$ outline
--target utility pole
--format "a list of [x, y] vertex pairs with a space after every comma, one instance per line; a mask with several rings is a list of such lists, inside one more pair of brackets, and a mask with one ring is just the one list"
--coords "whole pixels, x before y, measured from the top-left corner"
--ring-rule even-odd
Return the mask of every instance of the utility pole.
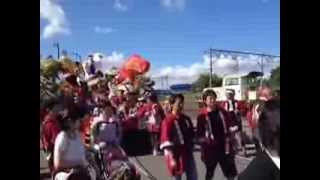
[[235, 56], [232, 56], [232, 60], [236, 61], [236, 65], [234, 69], [235, 72], [238, 73], [239, 73], [240, 67], [239, 63], [239, 59]]
[[260, 59], [260, 63], [257, 63], [260, 65], [261, 71], [263, 75], [261, 81], [260, 82], [260, 86], [264, 85], [263, 84], [264, 69], [264, 57], [267, 55], [261, 54]]
[[213, 54], [213, 50], [211, 47], [209, 50], [205, 51], [205, 53], [209, 53], [210, 61], [210, 74], [209, 87], [212, 87], [212, 79], [213, 77], [212, 78], [213, 74], [212, 76], [213, 69], [212, 71], [213, 67], [212, 68], [213, 64], [212, 60]]
[[164, 78], [163, 76], [160, 77], [161, 81], [161, 88], [163, 91], [164, 87], [164, 80], [163, 82]]
[[167, 74], [166, 79], [166, 87], [167, 85], [166, 89], [169, 90], [169, 84], [168, 80], [169, 78]]
[[258, 63], [260, 66], [261, 72], [264, 73], [264, 55], [261, 55], [260, 59], [260, 63]]
[[59, 61], [60, 58], [60, 46], [58, 42], [56, 43], [54, 43], [53, 46], [57, 48], [57, 57]]

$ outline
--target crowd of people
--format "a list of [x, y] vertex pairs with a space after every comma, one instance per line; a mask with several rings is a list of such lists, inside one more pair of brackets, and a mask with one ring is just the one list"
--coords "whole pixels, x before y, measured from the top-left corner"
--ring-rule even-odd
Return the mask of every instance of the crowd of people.
[[[217, 95], [212, 89], [203, 93], [202, 99], [205, 106], [200, 109], [195, 124], [184, 110], [184, 96], [180, 94], [175, 94], [169, 97], [164, 105], [160, 103], [157, 96], [151, 89], [142, 94], [133, 89], [129, 84], [114, 88], [115, 80], [105, 80], [99, 73], [94, 83], [76, 81], [76, 77], [67, 80], [67, 84], [63, 88], [61, 96], [45, 103], [41, 109], [40, 117], [41, 123], [41, 139], [42, 147], [45, 151], [52, 177], [58, 180], [72, 179], [72, 175], [77, 179], [99, 179], [109, 177], [117, 171], [119, 176], [120, 172], [115, 170], [122, 166], [115, 162], [123, 162], [129, 167], [127, 173], [122, 173], [122, 178], [125, 176], [132, 179], [139, 179], [139, 172], [129, 160], [127, 155], [121, 145], [124, 136], [133, 132], [145, 129], [149, 132], [152, 145], [152, 153], [155, 157], [160, 154], [164, 154], [164, 160], [171, 178], [176, 180], [180, 180], [184, 173], [188, 180], [198, 180], [198, 174], [193, 154], [195, 144], [199, 144], [201, 148], [201, 159], [206, 168], [206, 180], [212, 180], [217, 164], [219, 164], [225, 177], [230, 180], [235, 178], [238, 174], [235, 162], [235, 155], [242, 147], [240, 135], [242, 128], [241, 119], [237, 102], [234, 98], [234, 91], [227, 91], [228, 100], [222, 105], [218, 105], [216, 101]], [[257, 143], [261, 149], [267, 156], [280, 157], [280, 142], [278, 138], [280, 130], [280, 124], [272, 121], [279, 117], [272, 112], [279, 112], [280, 104], [279, 96], [275, 98], [270, 96], [253, 105], [247, 113], [247, 117], [252, 125], [254, 133], [257, 137]], [[89, 153], [98, 150], [103, 150], [105, 165], [101, 167], [97, 161], [97, 153]], [[243, 180], [249, 173], [240, 176]], [[101, 168], [107, 168], [106, 172]]]

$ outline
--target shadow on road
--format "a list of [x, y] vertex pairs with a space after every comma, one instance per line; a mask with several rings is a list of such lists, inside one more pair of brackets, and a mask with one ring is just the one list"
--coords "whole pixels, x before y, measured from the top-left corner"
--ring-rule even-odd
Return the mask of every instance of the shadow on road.
[[40, 173], [40, 180], [51, 179], [51, 177], [50, 173]]

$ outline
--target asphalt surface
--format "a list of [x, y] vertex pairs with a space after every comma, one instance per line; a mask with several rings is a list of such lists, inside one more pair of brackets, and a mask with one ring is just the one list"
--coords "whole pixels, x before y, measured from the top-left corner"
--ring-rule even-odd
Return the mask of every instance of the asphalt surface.
[[[143, 165], [153, 176], [157, 178], [157, 180], [168, 180], [170, 179], [164, 161], [163, 156], [140, 156], [142, 157], [138, 157], [138, 159]], [[45, 180], [50, 180], [49, 172], [47, 167], [47, 163], [41, 151], [40, 153], [40, 179]], [[203, 164], [200, 159], [200, 153], [195, 151], [194, 156], [195, 158], [198, 175], [198, 179], [200, 180], [205, 179], [205, 168]], [[252, 158], [246, 158], [238, 156], [236, 156], [236, 164], [238, 171], [238, 172], [242, 172], [250, 162]], [[214, 180], [223, 180], [225, 179], [221, 170], [219, 166], [218, 165], [215, 174]], [[142, 176], [142, 180], [150, 180], [146, 177]], [[133, 158], [129, 158], [134, 162], [136, 162], [137, 161]]]

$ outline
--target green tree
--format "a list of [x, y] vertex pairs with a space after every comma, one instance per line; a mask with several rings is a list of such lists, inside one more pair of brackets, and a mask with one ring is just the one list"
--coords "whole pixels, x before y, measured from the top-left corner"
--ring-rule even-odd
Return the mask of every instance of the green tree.
[[43, 76], [45, 76], [47, 78], [55, 78], [58, 74], [58, 73], [61, 69], [61, 65], [58, 61], [51, 59], [48, 59], [40, 61], [40, 70]]
[[[192, 84], [192, 90], [195, 91], [201, 91], [205, 88], [209, 87], [210, 76], [209, 73], [205, 73], [207, 74], [201, 74], [197, 80]], [[212, 79], [212, 85], [213, 87], [217, 87], [222, 86], [222, 78], [219, 76], [215, 74], [213, 74]]]
[[280, 89], [280, 66], [277, 67], [271, 71], [271, 75], [269, 79], [269, 83], [273, 89]]

